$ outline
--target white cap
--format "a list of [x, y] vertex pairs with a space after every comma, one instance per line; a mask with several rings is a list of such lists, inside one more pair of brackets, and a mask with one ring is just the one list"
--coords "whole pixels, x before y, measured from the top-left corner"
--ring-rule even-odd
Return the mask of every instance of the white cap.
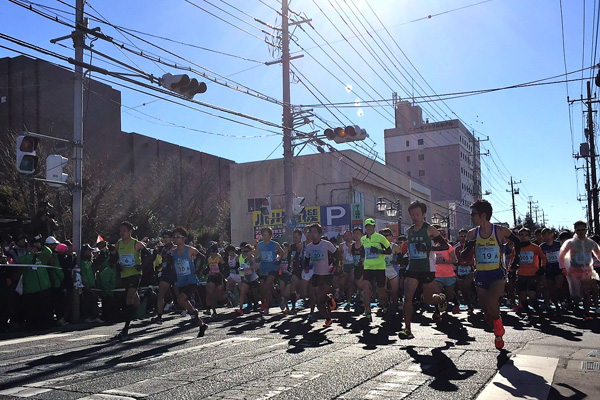
[[45, 240], [45, 244], [58, 244], [60, 243], [55, 237], [51, 236], [50, 236]]

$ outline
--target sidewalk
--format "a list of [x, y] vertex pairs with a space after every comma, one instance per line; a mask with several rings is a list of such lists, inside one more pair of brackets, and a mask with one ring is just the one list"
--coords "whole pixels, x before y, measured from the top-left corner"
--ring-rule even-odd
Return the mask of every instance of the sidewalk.
[[562, 399], [595, 399], [600, 398], [600, 321], [596, 318], [590, 328], [567, 339], [559, 336], [549, 336], [530, 342], [523, 348], [512, 354], [510, 361], [505, 364], [483, 391], [479, 395], [478, 400], [519, 399], [547, 399], [551, 400]]

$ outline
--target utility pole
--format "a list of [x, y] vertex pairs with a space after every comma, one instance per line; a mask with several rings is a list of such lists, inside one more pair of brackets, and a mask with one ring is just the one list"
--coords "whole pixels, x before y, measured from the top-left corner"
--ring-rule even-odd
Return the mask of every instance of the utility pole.
[[[82, 211], [82, 170], [83, 148], [83, 68], [82, 68], [85, 39], [85, 35], [83, 31], [79, 29], [79, 26], [85, 26], [84, 13], [84, 0], [76, 0], [76, 11], [75, 18], [76, 28], [72, 33], [72, 37], [75, 51], [74, 84], [74, 148], [73, 152], [74, 156], [74, 169], [75, 187], [73, 193], [73, 207], [72, 211], [73, 225], [73, 247], [78, 256], [77, 259], [78, 267], [80, 264], [81, 237]], [[75, 289], [72, 301], [73, 307], [71, 317], [73, 321], [79, 321], [79, 295]]]
[[[288, 0], [282, 0], [282, 63], [283, 85], [283, 148], [284, 152], [283, 156], [284, 172], [284, 197], [285, 221], [289, 221], [294, 219], [293, 201], [293, 168], [292, 135], [293, 122], [290, 99], [290, 65], [289, 42]], [[293, 229], [290, 228], [291, 224], [286, 223], [286, 240], [291, 243]]]
[[515, 189], [514, 190], [514, 185], [517, 184], [521, 183], [521, 181], [517, 182], [513, 181], [513, 177], [511, 175], [511, 181], [508, 183], [512, 186], [510, 190], [506, 190], [507, 192], [511, 192], [512, 198], [512, 206], [514, 226], [518, 225], [517, 224], [516, 213], [515, 199], [514, 195], [519, 193], [519, 188]]
[[591, 84], [588, 80], [587, 85], [587, 103], [588, 113], [587, 117], [588, 125], [590, 152], [591, 174], [590, 189], [592, 198], [593, 232], [597, 234], [600, 233], [599, 225], [600, 219], [598, 204], [598, 186], [596, 174], [596, 161], [595, 138], [592, 114]]
[[[532, 205], [538, 203], [538, 201], [533, 202], [532, 200], [532, 196], [529, 196], [529, 202], [528, 200], [529, 206], [529, 214], [531, 219], [533, 220], [533, 216]], [[536, 216], [536, 223], [537, 221], [537, 214]]]
[[489, 141], [489, 135], [485, 139], [475, 138], [475, 132], [473, 129], [472, 134], [472, 143], [473, 149], [472, 153], [473, 157], [473, 182], [474, 190], [473, 195], [476, 200], [482, 198], [481, 180], [480, 155], [489, 156], [489, 150], [485, 153], [480, 153], [480, 143], [485, 141]]

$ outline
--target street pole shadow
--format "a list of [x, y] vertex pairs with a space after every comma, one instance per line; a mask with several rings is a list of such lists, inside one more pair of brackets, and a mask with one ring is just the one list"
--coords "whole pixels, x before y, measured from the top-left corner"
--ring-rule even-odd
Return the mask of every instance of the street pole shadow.
[[455, 345], [469, 345], [470, 342], [474, 342], [476, 338], [469, 336], [468, 331], [461, 321], [447, 314], [443, 314], [441, 322], [437, 323], [434, 329], [445, 334], [448, 338], [456, 341]]
[[[363, 349], [368, 350], [373, 350], [377, 349], [377, 346], [384, 346], [392, 344], [396, 342], [396, 340], [391, 340], [389, 336], [389, 329], [384, 326], [372, 326], [368, 325], [363, 329], [362, 334], [358, 334], [359, 343], [364, 344]], [[373, 329], [377, 329], [376, 333], [372, 333]]]
[[540, 398], [540, 393], [537, 392], [535, 388], [545, 385], [549, 385], [552, 383], [547, 381], [542, 377], [527, 371], [521, 370], [511, 362], [507, 362], [499, 371], [500, 375], [502, 376], [510, 382], [512, 386], [507, 385], [501, 382], [493, 382], [493, 384], [512, 396], [514, 398]]
[[555, 387], [551, 387], [548, 396], [547, 400], [582, 400], [588, 398], [587, 394], [570, 385], [563, 383], [559, 383], [555, 385], [568, 389], [574, 393], [569, 396], [565, 396], [561, 394]]
[[404, 347], [408, 354], [413, 358], [414, 362], [420, 364], [422, 372], [427, 375], [431, 376], [435, 379], [429, 385], [432, 389], [445, 392], [455, 392], [459, 390], [458, 386], [450, 381], [466, 380], [478, 372], [474, 370], [459, 370], [451, 359], [442, 352], [455, 346], [453, 342], [446, 341], [444, 346], [432, 349], [431, 355], [425, 354], [419, 354], [413, 345]]

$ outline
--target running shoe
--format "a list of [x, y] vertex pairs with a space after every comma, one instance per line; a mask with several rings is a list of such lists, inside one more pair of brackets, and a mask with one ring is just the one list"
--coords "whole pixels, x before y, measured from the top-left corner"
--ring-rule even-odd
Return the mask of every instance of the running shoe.
[[288, 306], [287, 305], [283, 311], [283, 314], [287, 314], [286, 315], [290, 313], [290, 310]]
[[164, 311], [167, 312], [173, 307], [173, 304], [171, 303], [167, 303], [164, 307]]
[[161, 316], [157, 316], [152, 318], [151, 317], [151, 322], [161, 325], [160, 324], [164, 323], [163, 322], [163, 320]]
[[584, 319], [587, 320], [593, 320], [594, 318], [588, 313], [584, 313], [583, 316]]
[[350, 311], [351, 309], [351, 305], [349, 301], [345, 304], [344, 309], [346, 311]]
[[128, 333], [121, 331], [123, 332], [118, 333], [114, 338], [115, 340], [120, 341], [124, 341], [128, 339]]
[[313, 322], [317, 320], [317, 317], [312, 313], [310, 314], [309, 314], [307, 318], [306, 317], [307, 322]]
[[200, 322], [199, 330], [197, 338], [198, 337], [203, 337], [208, 327], [204, 322]]
[[398, 333], [398, 337], [403, 340], [407, 340], [415, 338], [414, 337], [414, 336], [410, 330], [404, 329]]
[[237, 309], [236, 312], [240, 315], [244, 315], [244, 311], [241, 309]]
[[460, 311], [460, 307], [458, 303], [456, 303], [452, 309], [452, 314], [458, 314]]
[[282, 296], [280, 302], [279, 306], [282, 312], [283, 311], [285, 310], [287, 306], [286, 307], [286, 302], [284, 298]]
[[336, 302], [332, 294], [328, 294], [327, 297], [327, 304], [330, 310], [335, 310], [336, 308]]
[[197, 325], [199, 322], [199, 318], [198, 314], [193, 314], [195, 315], [191, 315], [191, 319], [190, 321], [193, 325]]
[[188, 315], [188, 314], [187, 310], [183, 310], [181, 314], [181, 317], [184, 317]]
[[333, 320], [329, 319], [323, 324], [323, 327], [328, 327], [332, 325], [332, 321]]
[[447, 310], [446, 295], [443, 293], [439, 294], [439, 295], [442, 300], [442, 303], [437, 306], [439, 312], [441, 313], [446, 311]]

